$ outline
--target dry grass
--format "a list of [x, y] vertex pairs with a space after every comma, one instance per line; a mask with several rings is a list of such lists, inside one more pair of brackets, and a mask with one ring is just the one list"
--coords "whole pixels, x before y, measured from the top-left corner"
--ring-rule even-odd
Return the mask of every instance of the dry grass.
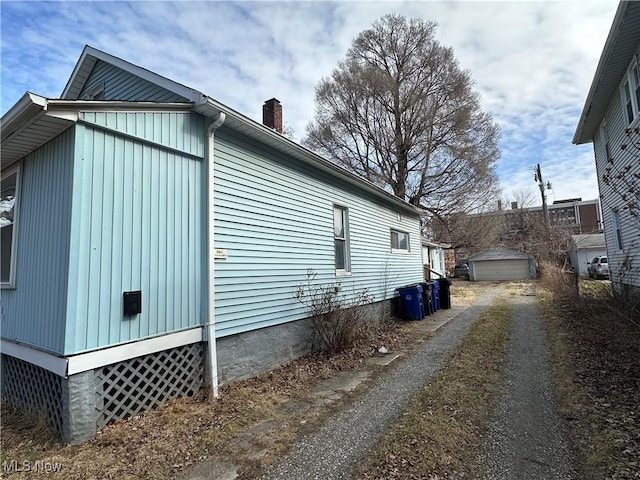
[[357, 478], [382, 479], [414, 479], [467, 478], [471, 473], [472, 466], [481, 444], [481, 435], [486, 426], [494, 402], [501, 388], [502, 363], [506, 350], [512, 308], [507, 303], [499, 303], [489, 308], [471, 329], [446, 366], [420, 395], [416, 397], [401, 419], [394, 425], [373, 453], [360, 464], [357, 473]]
[[478, 292], [487, 285], [457, 279], [453, 279], [450, 288], [452, 297], [455, 297], [456, 301], [455, 305], [471, 305], [476, 301]]
[[540, 305], [545, 321], [554, 359], [554, 378], [562, 399], [562, 412], [568, 421], [573, 442], [583, 466], [582, 478], [597, 478], [640, 479], [640, 427], [638, 407], [640, 403], [640, 357], [638, 350], [640, 343], [640, 330], [622, 314], [617, 313], [617, 304], [609, 282], [580, 280], [580, 295], [576, 295], [572, 288], [553, 282], [540, 298]]
[[[159, 408], [107, 426], [93, 439], [80, 445], [63, 445], [50, 434], [44, 423], [23, 415], [2, 403], [2, 434], [0, 438], [0, 463], [15, 461], [19, 467], [26, 461], [32, 462], [41, 461], [60, 465], [60, 470], [48, 473], [47, 478], [68, 480], [90, 478], [111, 479], [171, 479], [191, 466], [208, 459], [234, 463], [239, 466], [241, 477], [248, 478], [293, 446], [300, 435], [317, 427], [325, 416], [340, 405], [318, 407], [311, 392], [313, 385], [339, 371], [362, 369], [371, 347], [368, 343], [333, 356], [311, 355], [251, 379], [222, 386], [219, 400], [210, 399], [203, 391], [194, 397], [170, 401]], [[421, 322], [396, 322], [390, 331], [377, 331], [374, 343], [384, 345], [392, 351], [408, 353], [417, 348], [427, 338], [416, 333]], [[490, 285], [456, 281], [452, 292], [454, 306], [468, 302]], [[0, 470], [0, 476], [14, 479], [31, 478], [29, 472], [12, 471]]]
[[[314, 427], [328, 409], [314, 404], [311, 386], [336, 372], [362, 368], [371, 346], [367, 343], [330, 357], [316, 353], [250, 379], [221, 386], [219, 399], [210, 399], [204, 390], [194, 397], [173, 400], [156, 409], [107, 426], [93, 439], [80, 445], [64, 445], [50, 434], [44, 422], [22, 414], [2, 403], [2, 434], [0, 439], [1, 461], [21, 467], [24, 461], [59, 464], [61, 469], [47, 474], [51, 479], [120, 478], [164, 479], [173, 477], [183, 470], [206, 459], [219, 459], [236, 464], [244, 474], [270, 462], [291, 445], [297, 436]], [[373, 342], [399, 352], [410, 340], [412, 322], [394, 323], [390, 331], [376, 331]], [[11, 468], [0, 471], [3, 477], [30, 478], [30, 473]]]

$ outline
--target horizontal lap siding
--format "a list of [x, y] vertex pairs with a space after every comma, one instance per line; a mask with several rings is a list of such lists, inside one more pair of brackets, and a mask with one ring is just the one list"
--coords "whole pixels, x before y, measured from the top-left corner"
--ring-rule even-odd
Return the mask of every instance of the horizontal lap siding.
[[[625, 273], [623, 282], [640, 287], [640, 231], [640, 219], [630, 215], [628, 210], [622, 207], [626, 204], [621, 199], [620, 195], [602, 181], [602, 176], [605, 171], [607, 162], [604, 145], [600, 129], [594, 141], [594, 147], [601, 202], [607, 254], [611, 276], [614, 282], [625, 269], [621, 266], [628, 254], [632, 266], [631, 270]], [[625, 130], [629, 127], [624, 116], [619, 91], [612, 99], [606, 117], [610, 153], [617, 165], [630, 165], [631, 169], [624, 175], [631, 179], [633, 174], [640, 174], [640, 159], [634, 154], [633, 149], [622, 150], [620, 145], [629, 143], [629, 139], [625, 134]], [[612, 214], [615, 209], [619, 210], [620, 224], [622, 236], [623, 250], [617, 250]], [[632, 126], [640, 126], [640, 119], [636, 118]]]
[[[304, 308], [295, 299], [296, 286], [305, 282], [307, 269], [312, 269], [318, 274], [317, 281], [326, 284], [340, 281], [344, 295], [351, 297], [363, 288], [368, 288], [378, 301], [393, 296], [395, 287], [422, 280], [418, 216], [406, 215], [398, 222], [396, 211], [384, 206], [351, 186], [270, 152], [221, 131], [216, 137], [215, 230], [215, 248], [227, 249], [228, 259], [216, 260], [216, 330], [219, 337], [299, 319], [307, 316]], [[349, 229], [352, 275], [336, 277], [334, 260], [333, 203], [349, 208]], [[412, 254], [390, 254], [390, 228], [410, 232]]]
[[64, 344], [65, 308], [69, 254], [69, 237], [72, 182], [71, 184], [74, 149], [74, 128], [71, 128], [24, 159], [21, 172], [21, 185], [18, 201], [19, 205], [16, 284], [16, 289], [1, 290], [3, 321], [1, 333], [3, 337], [57, 353], [62, 353]]
[[104, 84], [104, 100], [137, 101], [172, 102], [184, 102], [188, 100], [170, 91], [112, 65], [99, 60], [96, 63], [79, 96], [82, 99], [95, 88]]
[[[201, 325], [204, 313], [205, 232], [204, 195], [204, 160], [119, 134], [115, 131], [78, 125], [80, 131], [75, 173], [68, 317], [66, 354], [75, 353]], [[123, 317], [123, 291], [142, 290], [142, 315]], [[184, 125], [193, 126], [192, 135], [202, 137], [203, 129], [200, 123], [176, 122], [180, 131], [173, 133], [173, 139], [185, 134]], [[147, 132], [156, 123], [169, 122], [169, 118], [160, 114], [146, 114]]]

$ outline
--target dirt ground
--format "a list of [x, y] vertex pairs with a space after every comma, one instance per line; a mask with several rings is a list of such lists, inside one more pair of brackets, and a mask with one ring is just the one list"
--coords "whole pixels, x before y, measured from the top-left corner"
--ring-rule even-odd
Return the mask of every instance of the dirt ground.
[[[220, 464], [230, 463], [248, 472], [276, 458], [296, 438], [316, 428], [324, 418], [361, 394], [388, 365], [392, 357], [397, 362], [416, 349], [434, 333], [425, 322], [396, 321], [391, 330], [379, 333], [371, 342], [330, 357], [318, 354], [308, 356], [248, 380], [221, 386], [219, 399], [210, 399], [204, 391], [194, 397], [172, 400], [159, 408], [107, 426], [93, 439], [80, 445], [64, 445], [51, 436], [43, 422], [20, 414], [9, 406], [2, 404], [2, 433], [0, 441], [3, 477], [28, 478], [35, 468], [48, 469], [49, 478], [72, 479], [97, 478], [171, 478], [207, 459], [218, 459]], [[451, 287], [453, 308], [471, 305], [488, 285], [454, 280]], [[349, 377], [357, 379], [352, 387], [334, 390], [325, 383], [341, 376], [343, 384], [350, 385]], [[392, 354], [386, 355], [376, 354], [373, 347], [385, 346]], [[436, 320], [438, 316], [426, 318]]]
[[[64, 445], [53, 438], [43, 423], [19, 414], [6, 405], [2, 405], [0, 448], [1, 477], [32, 478], [34, 472], [47, 473], [47, 478], [64, 479], [107, 478], [129, 479], [139, 478], [156, 479], [176, 478], [197, 473], [197, 465], [207, 465], [209, 475], [212, 460], [231, 476], [239, 472], [244, 479], [282, 455], [300, 436], [315, 430], [328, 416], [358, 398], [386, 368], [391, 368], [433, 335], [426, 322], [398, 321], [390, 332], [381, 332], [369, 343], [331, 357], [311, 355], [248, 380], [222, 386], [219, 399], [211, 399], [203, 392], [194, 397], [170, 401], [159, 408], [107, 426], [93, 439], [81, 445]], [[640, 402], [640, 328], [617, 314], [611, 304], [612, 298], [597, 285], [607, 286], [607, 282], [591, 282], [581, 289], [584, 298], [578, 303], [548, 294], [539, 296], [541, 312], [547, 323], [547, 334], [552, 345], [555, 370], [554, 380], [561, 393], [563, 415], [569, 423], [571, 437], [583, 465], [582, 478], [640, 479], [640, 422], [637, 415]], [[452, 303], [454, 308], [472, 304], [491, 284], [453, 280]], [[389, 356], [373, 354], [372, 346], [384, 346], [393, 353]], [[330, 383], [336, 381], [347, 388], [341, 389]]]

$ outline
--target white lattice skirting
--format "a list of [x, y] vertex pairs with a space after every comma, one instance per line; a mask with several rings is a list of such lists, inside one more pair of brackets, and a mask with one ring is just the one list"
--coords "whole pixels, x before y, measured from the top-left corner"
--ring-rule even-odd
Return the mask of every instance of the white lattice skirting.
[[61, 435], [63, 427], [62, 402], [62, 386], [65, 379], [43, 368], [16, 358], [2, 354], [2, 399], [12, 405], [29, 414], [45, 419], [54, 431]]
[[[202, 387], [204, 379], [204, 348], [202, 343], [196, 343], [134, 358], [92, 370], [93, 381], [88, 384], [94, 388], [95, 405], [91, 406], [64, 396], [68, 390], [67, 385], [74, 377], [64, 378], [28, 362], [2, 354], [2, 396], [3, 400], [29, 413], [45, 417], [54, 431], [67, 441], [74, 441], [74, 438], [66, 438], [74, 411], [86, 413], [87, 408], [94, 408], [95, 416], [93, 434], [109, 423], [155, 407], [172, 398], [194, 395]], [[69, 408], [62, 408], [65, 401], [69, 403]]]

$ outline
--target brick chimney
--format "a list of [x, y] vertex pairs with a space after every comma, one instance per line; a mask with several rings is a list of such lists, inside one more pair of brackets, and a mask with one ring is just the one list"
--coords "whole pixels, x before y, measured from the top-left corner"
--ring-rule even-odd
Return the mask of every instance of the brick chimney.
[[282, 107], [280, 103], [275, 97], [271, 99], [266, 101], [263, 106], [263, 124], [268, 127], [273, 129], [277, 132], [281, 134], [283, 130], [282, 117]]

